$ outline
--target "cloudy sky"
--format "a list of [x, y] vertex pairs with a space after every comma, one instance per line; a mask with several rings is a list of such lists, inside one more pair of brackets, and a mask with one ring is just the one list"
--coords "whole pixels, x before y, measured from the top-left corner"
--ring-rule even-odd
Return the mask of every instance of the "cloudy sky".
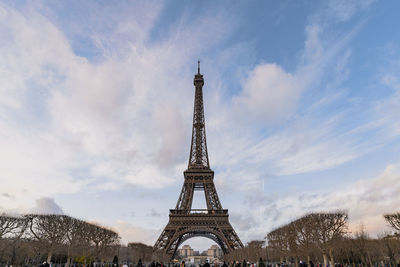
[[[194, 92], [193, 79], [199, 57], [205, 80], [204, 93], [208, 151], [217, 189], [224, 208], [229, 209], [231, 222], [243, 242], [263, 238], [270, 230], [311, 211], [348, 210], [351, 230], [363, 223], [373, 236], [388, 230], [381, 214], [397, 211], [400, 204], [400, 34], [399, 1], [345, 1], [25, 1], [0, 1], [0, 211], [16, 213], [33, 212], [66, 214], [112, 227], [120, 233], [123, 242], [138, 241], [153, 245], [168, 220], [168, 211], [176, 205], [189, 155]], [[204, 196], [195, 195], [194, 208], [205, 208]], [[209, 245], [201, 240], [188, 240], [198, 249]]]

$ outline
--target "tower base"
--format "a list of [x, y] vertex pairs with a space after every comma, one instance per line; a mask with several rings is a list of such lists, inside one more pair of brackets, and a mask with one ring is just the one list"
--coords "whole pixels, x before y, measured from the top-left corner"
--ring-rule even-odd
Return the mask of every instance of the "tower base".
[[159, 238], [154, 246], [155, 251], [161, 251], [172, 258], [174, 257], [179, 246], [188, 239], [194, 237], [206, 237], [216, 242], [221, 248], [226, 255], [236, 248], [242, 248], [243, 245], [233, 228], [229, 222], [228, 210], [202, 210], [179, 210], [173, 209], [175, 210], [170, 210], [169, 221]]

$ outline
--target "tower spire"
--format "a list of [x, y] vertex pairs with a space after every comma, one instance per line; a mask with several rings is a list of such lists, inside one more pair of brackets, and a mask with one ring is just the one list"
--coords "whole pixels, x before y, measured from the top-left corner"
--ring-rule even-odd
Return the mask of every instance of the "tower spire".
[[200, 60], [198, 60], [198, 73], [200, 76]]
[[200, 62], [198, 59], [198, 73], [194, 77], [195, 95], [194, 102], [193, 125], [192, 132], [191, 149], [189, 159], [188, 169], [210, 169], [207, 148], [206, 141], [204, 112], [203, 97], [202, 86], [203, 88], [204, 82], [203, 75], [200, 74]]

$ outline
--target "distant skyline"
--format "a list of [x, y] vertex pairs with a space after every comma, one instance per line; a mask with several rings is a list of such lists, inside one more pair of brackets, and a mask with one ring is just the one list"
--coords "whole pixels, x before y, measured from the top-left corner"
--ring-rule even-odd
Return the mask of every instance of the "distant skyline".
[[[168, 210], [175, 207], [183, 181], [183, 171], [188, 167], [194, 92], [193, 77], [197, 70], [197, 60], [201, 59], [201, 72], [205, 78], [204, 93], [207, 142], [211, 167], [215, 172], [215, 182], [223, 207], [229, 209], [230, 221], [243, 242], [263, 238], [271, 230], [309, 212], [343, 209], [349, 212], [350, 230], [356, 229], [362, 224], [373, 237], [389, 230], [381, 214], [400, 210], [400, 172], [400, 32], [400, 1], [303, 1], [0, 1], [0, 212], [23, 213], [30, 212], [66, 214], [112, 227], [122, 236], [122, 242], [138, 241], [153, 245], [168, 220]], [[213, 244], [203, 239], [187, 240], [194, 249], [202, 251]], [[195, 195], [194, 207], [205, 207], [204, 197]]]

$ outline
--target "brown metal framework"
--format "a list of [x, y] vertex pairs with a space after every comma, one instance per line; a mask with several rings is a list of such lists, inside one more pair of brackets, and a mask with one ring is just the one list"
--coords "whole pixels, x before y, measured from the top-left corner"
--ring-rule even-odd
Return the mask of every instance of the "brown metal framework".
[[[179, 245], [188, 239], [194, 237], [205, 237], [215, 241], [226, 254], [237, 248], [244, 247], [230, 223], [227, 209], [223, 209], [216, 190], [213, 179], [215, 174], [210, 168], [206, 142], [204, 109], [202, 88], [204, 84], [203, 75], [200, 74], [200, 62], [198, 62], [198, 72], [194, 78], [195, 93], [191, 147], [189, 159], [188, 168], [184, 173], [184, 183], [175, 209], [170, 210], [169, 221], [153, 248], [162, 251], [172, 258], [175, 254]], [[192, 209], [193, 194], [195, 190], [199, 190], [204, 191], [205, 195], [207, 209]]]

